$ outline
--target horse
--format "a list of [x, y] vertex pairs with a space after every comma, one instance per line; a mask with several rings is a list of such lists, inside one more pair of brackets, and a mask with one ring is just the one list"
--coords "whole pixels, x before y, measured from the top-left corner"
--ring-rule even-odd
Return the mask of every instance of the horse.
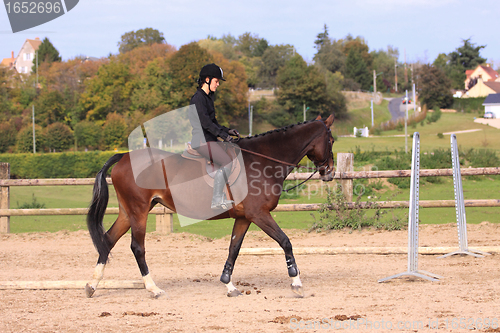
[[[303, 296], [303, 289], [299, 271], [293, 254], [292, 245], [289, 239], [273, 218], [270, 212], [277, 206], [285, 178], [297, 165], [306, 156], [313, 162], [323, 181], [331, 181], [335, 172], [332, 148], [334, 141], [330, 129], [335, 117], [331, 115], [326, 119], [317, 118], [313, 120], [285, 127], [250, 137], [240, 138], [237, 144], [241, 149], [248, 183], [248, 195], [240, 202], [234, 204], [232, 208], [210, 219], [235, 218], [228, 254], [220, 279], [227, 288], [227, 296], [232, 297], [242, 295], [231, 281], [234, 266], [240, 250], [242, 242], [251, 223], [256, 225], [280, 245], [284, 252], [288, 275], [292, 279], [291, 288], [294, 293]], [[151, 276], [145, 258], [145, 236], [148, 213], [158, 202], [175, 212], [176, 207], [167, 183], [167, 189], [148, 189], [139, 187], [134, 179], [131, 163], [130, 153], [120, 153], [111, 157], [97, 174], [94, 185], [92, 198], [87, 217], [87, 225], [93, 243], [99, 255], [92, 279], [85, 287], [87, 297], [92, 297], [104, 275], [104, 270], [111, 250], [120, 238], [130, 229], [131, 233], [131, 249], [135, 257], [147, 291], [155, 298], [165, 295], [165, 291], [157, 287]], [[116, 163], [110, 174], [119, 204], [119, 213], [117, 219], [106, 233], [103, 227], [103, 219], [109, 196], [106, 173]], [[176, 169], [188, 174], [199, 172], [200, 166], [198, 162], [183, 158], [179, 153], [162, 163], [164, 169], [174, 165]], [[198, 205], [207, 205], [209, 210], [213, 190], [207, 185], [197, 190], [206, 199]]]

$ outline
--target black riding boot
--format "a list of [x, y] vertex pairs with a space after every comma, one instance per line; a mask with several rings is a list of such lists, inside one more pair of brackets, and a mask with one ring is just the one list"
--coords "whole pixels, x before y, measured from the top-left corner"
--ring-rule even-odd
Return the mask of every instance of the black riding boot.
[[228, 172], [224, 172], [227, 170], [220, 169], [216, 171], [214, 179], [213, 196], [211, 205], [211, 209], [223, 209], [227, 210], [235, 202], [226, 198], [223, 190], [226, 185], [228, 176]]

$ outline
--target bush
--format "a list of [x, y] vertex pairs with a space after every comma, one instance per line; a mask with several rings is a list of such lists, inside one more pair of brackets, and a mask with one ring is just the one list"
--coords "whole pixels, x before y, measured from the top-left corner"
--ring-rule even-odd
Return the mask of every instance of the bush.
[[482, 105], [484, 101], [484, 97], [478, 97], [476, 98], [454, 98], [452, 108], [453, 109], [457, 110], [459, 112], [464, 112], [469, 113], [474, 112], [481, 113], [484, 111], [484, 107]]
[[[33, 132], [32, 127], [33, 126], [29, 125], [20, 130], [16, 137], [16, 150], [21, 153], [26, 152], [33, 152]], [[44, 140], [43, 135], [42, 129], [39, 125], [35, 125], [35, 140], [37, 152], [42, 145]]]
[[[389, 211], [380, 209], [375, 202], [369, 200], [365, 203], [360, 203], [360, 195], [354, 204], [354, 207], [350, 208], [348, 203], [342, 193], [327, 189], [327, 199], [325, 203], [321, 205], [319, 212], [320, 216], [319, 221], [314, 222], [310, 230], [319, 232], [323, 230], [338, 230], [346, 228], [354, 229], [360, 229], [371, 226], [377, 229], [398, 230], [403, 229], [405, 225], [404, 219], [400, 219], [393, 214], [388, 221], [384, 221], [381, 217]], [[373, 216], [367, 216], [366, 210], [375, 210]]]
[[93, 151], [91, 152], [39, 154], [4, 154], [0, 155], [0, 161], [5, 162], [10, 164], [11, 172], [11, 178], [32, 179], [55, 178], [93, 178], [102, 167], [107, 160], [116, 153], [114, 152], [101, 152]]
[[71, 130], [67, 125], [57, 122], [47, 126], [44, 130], [43, 133], [44, 138], [43, 145], [44, 148], [50, 151], [62, 151], [67, 149], [73, 144], [74, 140], [73, 134]]
[[106, 121], [103, 127], [103, 132], [104, 148], [109, 149], [113, 149], [121, 147], [124, 145], [127, 135], [127, 126], [124, 117], [116, 113], [110, 113], [107, 117]]
[[437, 135], [439, 139], [443, 139], [444, 137], [443, 133], [438, 133]]
[[8, 151], [10, 147], [15, 145], [16, 141], [16, 136], [17, 132], [14, 125], [8, 122], [4, 122], [0, 124], [0, 153], [3, 153]]
[[102, 127], [96, 123], [85, 120], [80, 122], [75, 125], [74, 133], [76, 141], [78, 146], [84, 147], [88, 149], [96, 149], [99, 147], [101, 140]]

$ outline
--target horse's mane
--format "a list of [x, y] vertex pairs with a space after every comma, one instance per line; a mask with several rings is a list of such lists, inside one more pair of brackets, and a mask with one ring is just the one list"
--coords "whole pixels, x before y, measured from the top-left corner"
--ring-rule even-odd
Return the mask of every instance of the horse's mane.
[[283, 132], [281, 131], [286, 131], [296, 126], [298, 126], [314, 122], [315, 120], [308, 120], [310, 121], [301, 122], [294, 124], [289, 125], [279, 128], [262, 133], [258, 134], [252, 136], [242, 137], [238, 142], [245, 140], [251, 140], [260, 137], [262, 137], [269, 134]]

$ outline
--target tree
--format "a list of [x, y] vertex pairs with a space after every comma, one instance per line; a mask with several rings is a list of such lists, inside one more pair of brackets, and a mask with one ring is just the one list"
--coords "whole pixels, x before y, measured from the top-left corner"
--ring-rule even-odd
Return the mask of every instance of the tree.
[[[320, 115], [325, 117], [335, 112], [338, 106], [329, 94], [326, 79], [314, 65], [308, 65], [300, 55], [294, 55], [278, 72], [277, 83], [279, 88], [277, 96], [279, 102], [287, 112], [291, 114], [296, 121], [303, 120], [303, 111], [304, 103], [309, 109], [309, 114], [307, 118], [311, 119], [313, 116]], [[335, 87], [332, 84], [331, 88]]]
[[116, 113], [111, 113], [107, 115], [106, 121], [102, 129], [103, 133], [104, 148], [109, 149], [121, 148], [124, 144], [127, 136], [127, 126], [125, 120], [123, 116]]
[[36, 71], [37, 61], [38, 57], [38, 66], [44, 62], [49, 63], [56, 62], [60, 62], [62, 59], [58, 51], [54, 46], [49, 40], [48, 38], [44, 38], [37, 51], [38, 56], [33, 59], [32, 73]]
[[85, 112], [87, 120], [97, 120], [102, 121], [106, 118], [108, 114], [114, 112], [122, 114], [129, 110], [131, 103], [130, 97], [135, 86], [135, 83], [127, 65], [124, 64], [116, 58], [112, 58], [109, 63], [101, 66], [98, 71], [97, 75], [89, 79], [85, 83], [86, 87], [85, 91], [81, 94], [79, 103]]
[[161, 44], [166, 42], [162, 32], [159, 32], [158, 30], [150, 28], [146, 28], [144, 29], [140, 29], [136, 31], [131, 31], [126, 33], [121, 36], [121, 40], [118, 44], [120, 53], [125, 53], [134, 49], [140, 46], [147, 45], [151, 45], [157, 43]]
[[486, 62], [486, 59], [480, 56], [480, 50], [486, 47], [486, 45], [478, 46], [474, 46], [477, 44], [471, 42], [471, 38], [467, 38], [469, 39], [462, 40], [463, 44], [462, 46], [457, 48], [456, 51], [450, 53], [449, 56], [451, 65], [461, 65], [465, 69], [474, 69], [478, 66]]
[[236, 44], [236, 48], [246, 56], [249, 57], [257, 57], [262, 56], [264, 52], [267, 48], [268, 44], [267, 40], [259, 38], [257, 34], [251, 34], [250, 32], [246, 32], [238, 37]]
[[363, 90], [368, 90], [371, 85], [371, 76], [366, 64], [360, 54], [355, 48], [351, 48], [346, 59], [345, 77], [354, 81], [358, 83]]
[[70, 128], [66, 125], [59, 122], [55, 122], [46, 127], [43, 132], [43, 136], [44, 138], [43, 143], [43, 147], [51, 151], [62, 151], [68, 149], [73, 143], [73, 134]]
[[378, 73], [383, 73], [377, 76], [377, 90], [382, 92], [385, 86], [385, 89], [389, 89], [395, 85], [395, 79], [394, 74], [395, 66], [395, 59], [398, 59], [399, 55], [398, 49], [390, 45], [388, 45], [386, 50], [382, 49], [376, 51], [372, 51], [371, 55], [373, 59], [373, 69]]
[[316, 48], [318, 49], [318, 54], [323, 47], [324, 46], [330, 44], [330, 40], [328, 30], [328, 28], [326, 24], [324, 24], [324, 28], [323, 32], [319, 33], [314, 43], [316, 44], [315, 47]]
[[[33, 152], [33, 133], [32, 126], [28, 125], [20, 130], [17, 134], [16, 139], [16, 150], [20, 153]], [[35, 136], [36, 148], [38, 152], [44, 140], [43, 135], [42, 129], [39, 125], [35, 125]]]
[[197, 82], [201, 68], [205, 65], [214, 62], [209, 52], [199, 46], [196, 42], [192, 42], [192, 43], [184, 45], [173, 55], [169, 62], [170, 70], [170, 74], [172, 78], [171, 101], [172, 108], [179, 108], [188, 105], [192, 96], [195, 92], [198, 85]]
[[262, 56], [262, 65], [259, 71], [260, 83], [257, 85], [263, 88], [267, 88], [276, 87], [276, 79], [279, 69], [285, 65], [288, 60], [292, 57], [293, 53], [293, 46], [288, 44], [284, 45], [269, 46], [266, 50]]
[[38, 97], [35, 102], [36, 117], [37, 123], [44, 127], [56, 122], [63, 122], [67, 124], [71, 123], [71, 115], [67, 113], [68, 109], [65, 104], [62, 94], [55, 90], [50, 91], [48, 90], [43, 90]]
[[4, 153], [8, 151], [10, 147], [15, 145], [17, 132], [15, 126], [10, 122], [4, 122], [0, 123], [0, 153]]
[[84, 147], [87, 149], [97, 149], [100, 143], [101, 139], [102, 127], [94, 122], [89, 121], [85, 120], [76, 124], [74, 130], [74, 135], [76, 140], [77, 146]]
[[165, 60], [160, 58], [158, 58], [148, 63], [148, 64], [137, 80], [136, 87], [132, 93], [131, 100], [133, 110], [134, 109], [138, 109], [146, 113], [156, 108], [161, 105], [169, 104], [170, 100], [170, 92], [172, 85], [172, 80], [168, 71], [168, 66]]
[[417, 89], [419, 97], [424, 105], [425, 103], [428, 109], [431, 109], [435, 107], [443, 108], [447, 108], [451, 106], [453, 102], [453, 96], [451, 92], [451, 82], [444, 72], [440, 69], [432, 65], [427, 64], [419, 68], [417, 72]]

